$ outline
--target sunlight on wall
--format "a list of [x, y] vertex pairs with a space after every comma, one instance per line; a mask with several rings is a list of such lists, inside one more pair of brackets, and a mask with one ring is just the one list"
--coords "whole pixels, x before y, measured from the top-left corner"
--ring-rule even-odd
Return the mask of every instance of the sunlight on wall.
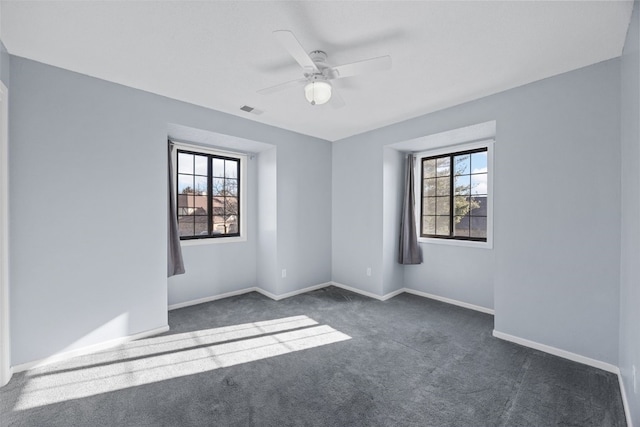
[[321, 325], [306, 316], [297, 316], [287, 318], [164, 336], [131, 342], [116, 350], [99, 353], [29, 372], [29, 380], [13, 410], [23, 410], [73, 399], [82, 398], [99, 394], [209, 371], [347, 340], [352, 338], [326, 325]]
[[123, 313], [100, 326], [95, 328], [90, 332], [79, 339], [48, 357], [33, 363], [30, 369], [37, 368], [68, 360], [73, 357], [91, 352], [97, 352], [106, 347], [116, 346], [122, 343], [127, 342], [127, 338], [121, 338], [109, 339], [109, 337], [127, 337], [129, 334], [129, 313]]
[[82, 349], [105, 341], [105, 337], [120, 337], [129, 335], [129, 313], [123, 313], [118, 316], [98, 327], [97, 327], [90, 332], [57, 353], [62, 354], [78, 349]]

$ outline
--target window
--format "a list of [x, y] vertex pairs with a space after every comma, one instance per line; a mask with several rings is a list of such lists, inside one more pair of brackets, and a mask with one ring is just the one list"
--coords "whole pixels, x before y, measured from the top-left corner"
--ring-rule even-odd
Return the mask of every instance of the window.
[[419, 157], [421, 188], [419, 225], [420, 237], [425, 238], [486, 242], [490, 231], [490, 191], [489, 168], [490, 164], [488, 144], [481, 145], [463, 151], [430, 153], [422, 153]]
[[235, 157], [207, 152], [200, 152], [178, 149], [176, 163], [177, 177], [176, 181], [177, 189], [177, 211], [178, 227], [181, 240], [232, 237], [240, 236], [242, 211], [241, 200], [241, 157]]

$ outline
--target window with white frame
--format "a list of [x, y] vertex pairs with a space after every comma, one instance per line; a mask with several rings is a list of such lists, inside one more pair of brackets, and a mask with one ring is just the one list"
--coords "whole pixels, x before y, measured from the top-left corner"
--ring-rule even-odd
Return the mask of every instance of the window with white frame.
[[492, 157], [493, 139], [482, 142], [427, 151], [417, 155], [416, 172], [419, 206], [417, 210], [419, 236], [422, 241], [455, 241], [474, 242], [491, 245], [492, 223]]
[[243, 196], [243, 180], [244, 156], [191, 147], [184, 147], [177, 145], [175, 160], [176, 211], [180, 240], [191, 240], [221, 238], [236, 238], [241, 237], [244, 211]]

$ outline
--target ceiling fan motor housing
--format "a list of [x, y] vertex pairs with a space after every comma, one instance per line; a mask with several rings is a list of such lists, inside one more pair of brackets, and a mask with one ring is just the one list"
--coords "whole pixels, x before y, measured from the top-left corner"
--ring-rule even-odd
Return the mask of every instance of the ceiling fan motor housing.
[[320, 64], [326, 66], [327, 55], [324, 51], [318, 50], [314, 50], [309, 53], [310, 58], [317, 64]]
[[329, 78], [328, 72], [330, 68], [329, 67], [326, 61], [328, 55], [323, 51], [320, 50], [310, 51], [309, 56], [317, 67], [317, 69], [310, 67], [305, 67], [305, 77], [310, 78], [316, 75], [322, 75], [326, 78]]

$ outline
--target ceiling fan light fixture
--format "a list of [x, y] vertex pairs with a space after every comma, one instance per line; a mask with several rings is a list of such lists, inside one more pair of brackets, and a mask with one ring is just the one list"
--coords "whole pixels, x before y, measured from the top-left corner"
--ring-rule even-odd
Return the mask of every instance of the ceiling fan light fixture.
[[313, 105], [321, 105], [326, 103], [330, 100], [332, 93], [332, 87], [330, 83], [326, 81], [321, 80], [317, 80], [307, 84], [305, 87], [305, 96], [308, 102], [309, 102]]

